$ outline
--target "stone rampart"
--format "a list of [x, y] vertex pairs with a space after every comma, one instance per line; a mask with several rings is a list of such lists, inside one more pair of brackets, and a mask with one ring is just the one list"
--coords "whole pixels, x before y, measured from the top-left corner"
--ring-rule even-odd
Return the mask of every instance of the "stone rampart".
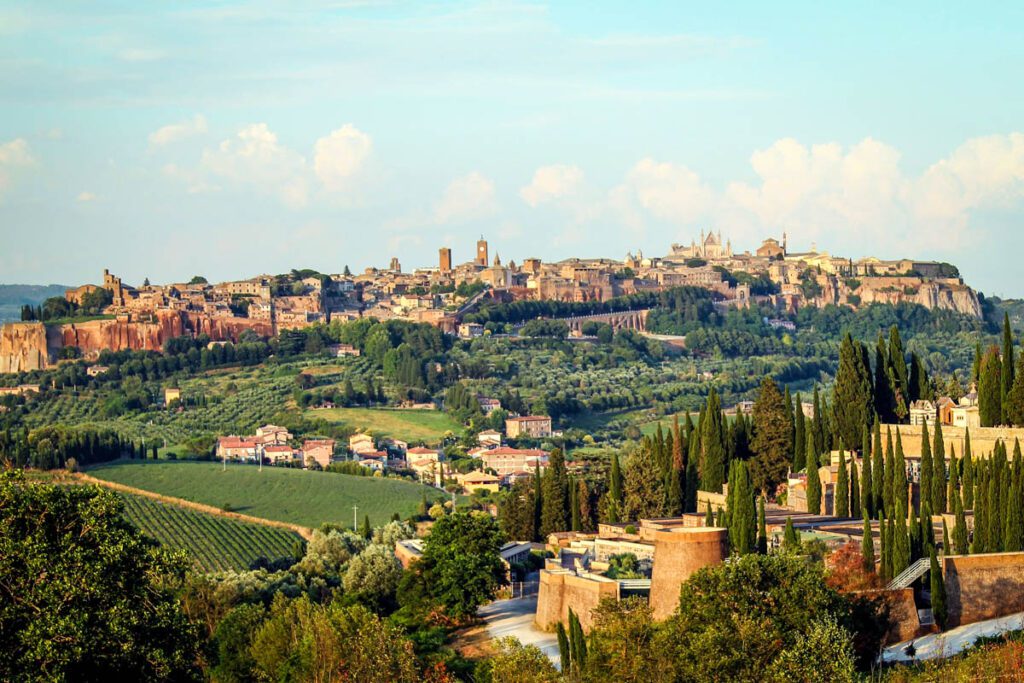
[[1024, 611], [1024, 552], [956, 556], [947, 556], [942, 561], [947, 598], [948, 626], [957, 626], [995, 618]]
[[618, 582], [595, 575], [586, 575], [578, 576], [567, 570], [541, 570], [535, 623], [538, 627], [546, 630], [554, 628], [557, 623], [568, 624], [568, 616], [570, 608], [577, 615], [584, 630], [589, 631], [593, 624], [592, 612], [604, 598], [618, 599]]
[[716, 527], [680, 528], [669, 531], [654, 532], [652, 539], [655, 545], [650, 601], [654, 619], [664, 619], [674, 612], [678, 604], [681, 585], [694, 573], [703, 567], [720, 563], [728, 556], [728, 530]]
[[[997, 440], [1001, 440], [1011, 449], [1015, 438], [1020, 440], [1024, 447], [1024, 428], [1000, 427], [973, 427], [969, 429], [971, 445], [972, 457], [989, 457]], [[887, 429], [891, 429], [894, 444], [898, 428], [901, 437], [904, 454], [908, 457], [919, 458], [921, 454], [921, 425], [904, 425], [881, 425], [881, 432], [884, 444]], [[963, 457], [966, 428], [942, 425], [942, 434], [947, 459], [954, 450], [958, 458]], [[934, 427], [928, 426], [929, 446], [934, 445]]]

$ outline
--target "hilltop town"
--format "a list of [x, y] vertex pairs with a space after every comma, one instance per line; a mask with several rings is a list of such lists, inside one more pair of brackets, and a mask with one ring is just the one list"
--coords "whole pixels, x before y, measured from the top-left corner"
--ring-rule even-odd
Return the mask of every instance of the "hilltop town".
[[887, 260], [834, 256], [811, 245], [810, 251], [790, 252], [786, 239], [767, 238], [755, 251], [738, 253], [720, 233], [703, 233], [688, 245], [674, 244], [664, 257], [628, 253], [622, 260], [573, 258], [551, 263], [535, 257], [504, 262], [496, 252], [492, 260], [487, 240], [478, 240], [472, 260], [456, 264], [451, 247], [440, 248], [437, 265], [406, 271], [395, 257], [386, 268], [369, 267], [360, 273], [322, 274], [311, 269], [212, 284], [199, 275], [184, 283], [129, 285], [105, 269], [100, 283], [82, 285], [37, 308], [24, 307], [21, 324], [7, 324], [0, 331], [0, 373], [47, 368], [69, 347], [91, 358], [104, 349], [159, 350], [168, 339], [186, 334], [209, 336], [212, 341], [238, 341], [248, 329], [262, 338], [324, 322], [364, 318], [399, 319], [435, 325], [448, 333], [457, 333], [464, 317], [483, 301], [603, 302], [621, 296], [691, 285], [710, 291], [717, 307], [746, 307], [757, 302], [791, 314], [802, 308], [838, 305], [860, 308], [873, 303], [909, 303], [981, 317], [979, 298], [951, 264], [910, 259]]

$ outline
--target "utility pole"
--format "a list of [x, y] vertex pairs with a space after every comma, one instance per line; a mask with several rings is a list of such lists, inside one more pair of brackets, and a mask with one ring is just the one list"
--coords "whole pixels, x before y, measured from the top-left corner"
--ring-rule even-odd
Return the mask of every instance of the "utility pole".
[[353, 508], [354, 513], [353, 522], [353, 532], [357, 532], [358, 523], [357, 512], [359, 507], [354, 505]]

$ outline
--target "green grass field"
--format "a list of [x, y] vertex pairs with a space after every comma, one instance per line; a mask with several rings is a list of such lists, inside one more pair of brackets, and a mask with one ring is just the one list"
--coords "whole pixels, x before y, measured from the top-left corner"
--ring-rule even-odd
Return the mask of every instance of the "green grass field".
[[305, 412], [306, 416], [346, 425], [356, 430], [366, 431], [376, 436], [387, 436], [404, 440], [412, 444], [423, 442], [430, 444], [438, 443], [447, 431], [457, 433], [461, 432], [461, 427], [445, 413], [439, 411], [360, 408], [333, 408], [309, 410]]
[[155, 461], [129, 461], [91, 468], [87, 472], [95, 477], [162, 494], [218, 507], [229, 505], [234, 511], [253, 516], [315, 528], [326, 522], [352, 525], [354, 505], [358, 506], [359, 523], [367, 513], [373, 526], [385, 524], [396, 511], [404, 518], [414, 514], [424, 493], [432, 501], [443, 496], [442, 492], [416, 483], [394, 479], [383, 479], [286, 468], [264, 467], [261, 473], [255, 465], [229, 464], [225, 472], [221, 464], [209, 462]]
[[293, 544], [301, 538], [296, 533], [282, 529], [220, 517], [135, 495], [119, 494], [125, 502], [125, 515], [135, 526], [166, 548], [186, 551], [200, 571], [245, 570], [256, 559], [261, 556], [273, 559], [291, 555]]

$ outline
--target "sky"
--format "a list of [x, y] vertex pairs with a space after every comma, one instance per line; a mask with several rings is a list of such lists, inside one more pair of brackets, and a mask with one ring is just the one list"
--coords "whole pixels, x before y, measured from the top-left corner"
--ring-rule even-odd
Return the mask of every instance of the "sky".
[[105, 267], [132, 283], [180, 281], [199, 273], [214, 281], [307, 268], [333, 273], [385, 265], [396, 255], [405, 269], [436, 265], [439, 246], [451, 246], [455, 262], [469, 261], [482, 234], [502, 259], [659, 255], [712, 229], [742, 252], [786, 232], [790, 250], [817, 249], [844, 256], [910, 257], [954, 262], [968, 282], [990, 295], [1024, 296], [1017, 265], [1024, 241], [1024, 3], [844, 2], [376, 2], [370, 0], [227, 2], [0, 2], [0, 283], [73, 284], [97, 281]]

